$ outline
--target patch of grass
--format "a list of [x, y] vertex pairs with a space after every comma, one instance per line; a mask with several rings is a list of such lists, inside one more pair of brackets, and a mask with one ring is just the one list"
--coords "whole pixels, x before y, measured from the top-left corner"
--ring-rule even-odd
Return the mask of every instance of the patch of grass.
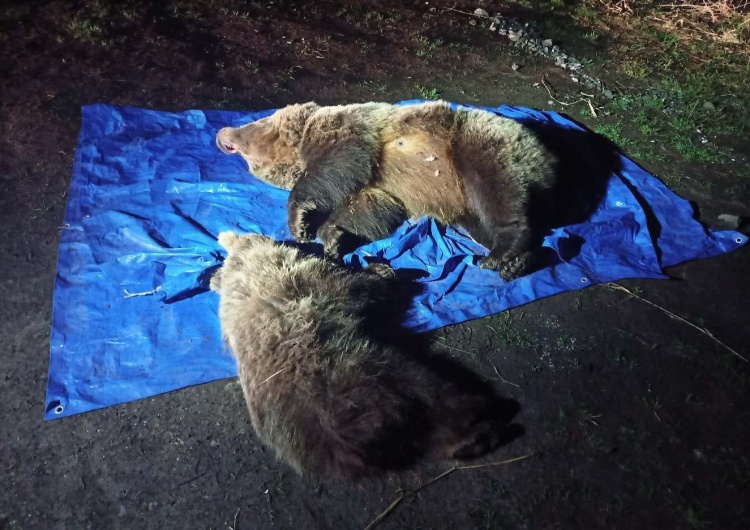
[[388, 93], [388, 85], [384, 84], [377, 83], [371, 80], [364, 80], [359, 83], [359, 86], [368, 90], [375, 93], [384, 94]]
[[519, 326], [519, 321], [526, 315], [522, 313], [518, 319], [509, 312], [504, 312], [499, 323], [492, 326], [486, 326], [494, 332], [507, 344], [522, 348], [535, 348], [539, 346], [540, 342], [536, 335], [529, 331]]
[[385, 21], [390, 24], [394, 24], [400, 22], [404, 19], [404, 15], [400, 14], [402, 13], [394, 12], [396, 13], [390, 13], [386, 15], [385, 16]]
[[591, 42], [595, 42], [598, 40], [599, 36], [596, 32], [592, 30], [583, 34], [583, 37], [587, 40]]
[[415, 86], [418, 95], [421, 99], [434, 100], [439, 99], [441, 93], [437, 88], [433, 87], [428, 87], [424, 85], [419, 84]]
[[90, 19], [75, 17], [70, 22], [68, 25], [68, 29], [72, 37], [77, 40], [90, 43], [101, 43], [104, 37], [104, 30], [102, 26], [96, 22]]
[[691, 505], [686, 505], [681, 508], [683, 518], [688, 527], [695, 530], [698, 530], [706, 528], [708, 523], [701, 519], [701, 515], [699, 511], [695, 506]]
[[440, 48], [444, 44], [443, 40], [439, 38], [435, 39], [430, 39], [425, 36], [421, 35], [416, 37], [417, 42], [419, 46], [416, 52], [416, 55], [421, 58], [427, 58], [431, 56], [436, 49]]
[[686, 161], [717, 162], [721, 161], [721, 157], [714, 149], [701, 145], [693, 140], [692, 139], [680, 138], [675, 143], [674, 147], [683, 157]]
[[598, 426], [601, 424], [596, 420], [602, 416], [601, 414], [596, 414], [586, 409], [580, 409], [579, 412], [579, 422], [582, 425], [589, 425]]
[[255, 74], [259, 73], [260, 69], [260, 65], [258, 63], [248, 59], [244, 63], [245, 68], [250, 72], [250, 73]]
[[644, 79], [650, 74], [650, 70], [645, 64], [638, 61], [625, 61], [621, 67], [623, 72], [630, 77], [637, 79]]

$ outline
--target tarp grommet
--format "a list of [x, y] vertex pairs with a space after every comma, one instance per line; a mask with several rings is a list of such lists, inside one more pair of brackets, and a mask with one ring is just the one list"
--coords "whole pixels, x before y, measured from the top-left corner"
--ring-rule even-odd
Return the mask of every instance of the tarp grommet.
[[580, 281], [582, 282], [580, 283], [586, 283], [588, 282], [588, 278], [584, 277], [582, 277]]
[[744, 241], [742, 237], [738, 237], [735, 239], [736, 243], [742, 243]]
[[61, 414], [64, 410], [64, 409], [63, 405], [57, 405], [54, 409], [54, 413], [57, 414]]

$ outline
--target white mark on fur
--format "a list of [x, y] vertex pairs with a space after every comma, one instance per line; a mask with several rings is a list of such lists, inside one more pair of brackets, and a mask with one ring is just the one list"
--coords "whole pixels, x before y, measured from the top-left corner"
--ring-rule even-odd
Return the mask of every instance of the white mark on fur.
[[287, 368], [282, 368], [267, 378], [258, 385], [258, 387], [262, 386], [263, 384], [267, 382], [273, 378], [277, 375], [284, 371]]

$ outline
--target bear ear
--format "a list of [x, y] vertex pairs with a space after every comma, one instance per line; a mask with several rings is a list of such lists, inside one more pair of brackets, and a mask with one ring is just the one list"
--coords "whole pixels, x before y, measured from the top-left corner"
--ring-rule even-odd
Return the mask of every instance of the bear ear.
[[229, 251], [233, 249], [241, 237], [239, 234], [229, 231], [223, 231], [218, 236], [218, 243], [224, 248]]

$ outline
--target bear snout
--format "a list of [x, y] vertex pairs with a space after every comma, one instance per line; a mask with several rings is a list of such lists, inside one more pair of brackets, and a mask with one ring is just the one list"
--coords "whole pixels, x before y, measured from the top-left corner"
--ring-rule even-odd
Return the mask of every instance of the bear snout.
[[217, 134], [216, 139], [216, 143], [220, 150], [226, 154], [232, 154], [237, 153], [238, 149], [236, 144], [230, 139], [231, 133], [231, 127], [225, 127], [220, 130]]

